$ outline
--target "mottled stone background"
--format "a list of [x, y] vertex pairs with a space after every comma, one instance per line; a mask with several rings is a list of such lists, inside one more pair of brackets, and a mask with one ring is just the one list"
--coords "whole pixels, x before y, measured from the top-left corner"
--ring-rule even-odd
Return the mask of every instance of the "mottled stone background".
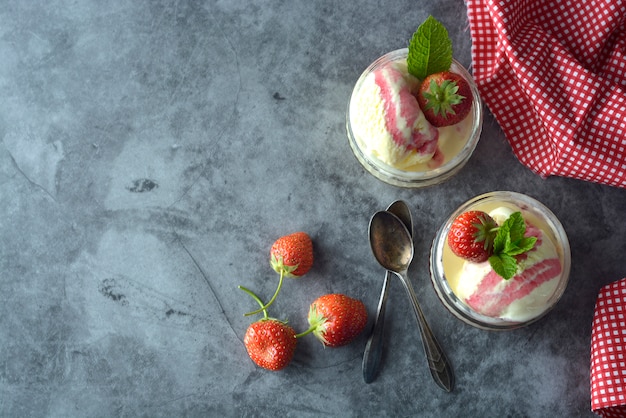
[[[490, 112], [486, 112], [483, 134], [474, 156], [460, 174], [444, 184], [423, 190], [405, 190], [386, 185], [365, 173], [350, 151], [345, 132], [345, 108], [355, 80], [370, 62], [390, 50], [405, 47], [417, 26], [431, 13], [449, 28], [457, 60], [469, 66], [471, 42], [463, 0], [430, 2], [328, 1], [70, 1], [0, 1], [0, 417], [365, 416], [502, 417], [543, 416], [589, 416], [589, 341], [594, 302], [599, 287], [624, 276], [626, 191], [563, 178], [540, 179], [518, 163]], [[570, 284], [562, 300], [548, 317], [526, 329], [491, 334], [462, 324], [443, 308], [429, 282], [427, 257], [431, 240], [446, 215], [470, 197], [493, 190], [513, 190], [531, 195], [550, 207], [563, 222], [571, 241], [573, 260]], [[338, 292], [362, 299], [373, 318], [384, 274], [368, 249], [367, 227], [370, 216], [398, 198], [409, 202], [416, 222], [416, 256], [409, 272], [427, 316], [453, 364], [458, 384], [452, 394], [443, 393], [430, 379], [410, 305], [398, 281], [392, 282], [383, 365], [375, 383], [364, 384], [360, 365], [367, 335], [340, 349], [324, 349], [313, 337], [302, 339], [291, 367], [275, 374], [258, 368], [248, 358], [241, 339], [251, 319], [242, 316], [256, 305], [236, 285], [248, 286], [267, 299], [274, 291], [278, 277], [268, 266], [269, 245], [280, 235], [305, 229], [314, 239], [316, 263], [305, 278], [288, 281], [270, 313], [304, 331], [309, 302], [325, 293]]]

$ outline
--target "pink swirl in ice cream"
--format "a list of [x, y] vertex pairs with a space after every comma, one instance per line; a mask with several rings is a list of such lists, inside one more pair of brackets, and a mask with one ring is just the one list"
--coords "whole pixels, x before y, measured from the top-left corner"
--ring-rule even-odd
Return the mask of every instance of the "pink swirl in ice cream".
[[408, 150], [415, 150], [418, 154], [423, 155], [425, 160], [430, 159], [436, 150], [438, 135], [437, 129], [429, 124], [425, 118], [417, 101], [411, 90], [420, 83], [409, 74], [404, 74], [395, 67], [393, 63], [384, 66], [373, 73], [375, 84], [380, 88], [380, 97], [383, 103], [385, 125], [395, 144]]
[[[552, 240], [539, 228], [527, 220], [526, 236], [535, 236], [537, 240], [534, 249], [516, 257], [518, 261], [518, 270], [514, 277], [509, 280], [505, 280], [493, 271], [488, 261], [481, 263], [476, 263], [465, 261], [457, 273], [451, 269], [446, 273], [455, 295], [475, 311], [486, 316], [522, 322], [538, 316], [548, 308], [549, 300], [556, 291], [562, 271], [562, 267], [558, 252]], [[489, 213], [499, 223], [513, 212], [511, 208], [499, 208]]]
[[365, 150], [387, 164], [403, 169], [430, 161], [437, 150], [439, 131], [426, 120], [412, 91], [418, 88], [420, 81], [408, 73], [402, 61], [395, 61], [384, 65], [372, 72], [364, 79], [351, 111], [352, 125], [355, 136]]

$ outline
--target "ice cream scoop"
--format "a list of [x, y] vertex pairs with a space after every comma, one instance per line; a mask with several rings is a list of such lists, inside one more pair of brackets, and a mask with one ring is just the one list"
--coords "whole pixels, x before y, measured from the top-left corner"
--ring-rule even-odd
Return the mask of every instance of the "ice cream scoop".
[[353, 104], [354, 108], [352, 123], [354, 134], [358, 137], [368, 139], [362, 143], [367, 151], [385, 163], [398, 168], [404, 169], [430, 161], [437, 150], [439, 131], [427, 121], [413, 93], [418, 89], [420, 81], [407, 72], [404, 61], [392, 61], [371, 72], [363, 81], [360, 91]]
[[[544, 232], [529, 221], [526, 221], [526, 235], [537, 238], [534, 248], [527, 252], [516, 257], [518, 264], [517, 273], [510, 280], [505, 280], [492, 269], [489, 261], [478, 263], [465, 261], [459, 270], [448, 269], [447, 278], [454, 293], [472, 309], [485, 316], [519, 322], [523, 322], [538, 316], [549, 307], [548, 301], [558, 285], [562, 269], [557, 249], [552, 241]], [[500, 226], [514, 212], [511, 207], [499, 207], [488, 213]]]

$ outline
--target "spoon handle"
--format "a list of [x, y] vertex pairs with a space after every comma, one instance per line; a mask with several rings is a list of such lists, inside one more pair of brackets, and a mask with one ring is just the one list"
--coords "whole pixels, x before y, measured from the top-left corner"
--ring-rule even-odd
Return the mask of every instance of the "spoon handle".
[[372, 332], [368, 340], [365, 348], [362, 366], [363, 376], [365, 383], [371, 383], [374, 379], [379, 366], [382, 355], [384, 331], [384, 324], [386, 303], [388, 294], [388, 287], [391, 273], [387, 271], [384, 278], [383, 285], [373, 328]]
[[444, 352], [440, 346], [430, 328], [420, 307], [406, 271], [400, 273], [396, 273], [401, 280], [410, 298], [417, 320], [426, 356], [431, 374], [436, 383], [443, 389], [448, 392], [452, 391], [454, 384], [454, 377], [451, 366], [446, 357]]

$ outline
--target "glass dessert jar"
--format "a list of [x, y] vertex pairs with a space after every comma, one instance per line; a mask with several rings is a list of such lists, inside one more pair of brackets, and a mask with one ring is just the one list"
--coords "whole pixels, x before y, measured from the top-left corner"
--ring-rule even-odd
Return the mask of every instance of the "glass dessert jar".
[[[385, 105], [381, 101], [381, 88], [375, 85], [376, 72], [390, 65], [403, 76], [395, 80], [403, 84], [402, 89], [394, 82], [393, 106], [399, 107], [403, 102], [402, 96], [407, 97], [419, 87], [419, 80], [408, 73], [406, 62], [409, 49], [405, 48], [389, 52], [372, 63], [361, 75], [355, 85], [348, 104], [346, 118], [346, 126], [349, 142], [355, 156], [366, 170], [380, 180], [396, 186], [414, 188], [429, 186], [442, 182], [457, 173], [469, 160], [478, 142], [481, 133], [483, 119], [482, 104], [478, 90], [471, 76], [461, 64], [453, 60], [450, 70], [467, 80], [473, 95], [471, 112], [465, 119], [455, 125], [437, 128], [431, 126], [425, 119], [421, 122], [419, 115], [416, 124], [428, 135], [435, 130], [437, 138], [433, 147], [426, 147], [435, 153], [424, 152], [425, 156], [420, 155], [421, 150], [408, 151], [394, 144], [390, 135], [390, 129], [396, 130], [396, 119], [388, 119], [388, 111], [382, 110]], [[397, 129], [408, 129], [404, 126]]]
[[[450, 215], [437, 232], [431, 248], [430, 261], [431, 281], [440, 300], [452, 314], [465, 323], [485, 330], [509, 330], [527, 325], [541, 318], [554, 307], [564, 292], [568, 282], [571, 264], [570, 246], [565, 230], [555, 215], [543, 204], [524, 194], [506, 191], [496, 191], [478, 196], [463, 204]], [[513, 278], [506, 280], [495, 273], [488, 262], [474, 263], [456, 256], [448, 246], [448, 233], [454, 220], [461, 214], [471, 210], [484, 211], [492, 216], [500, 226], [500, 220], [514, 212], [521, 212], [526, 225], [526, 236], [534, 236], [538, 238], [532, 250], [518, 256], [518, 268]]]

